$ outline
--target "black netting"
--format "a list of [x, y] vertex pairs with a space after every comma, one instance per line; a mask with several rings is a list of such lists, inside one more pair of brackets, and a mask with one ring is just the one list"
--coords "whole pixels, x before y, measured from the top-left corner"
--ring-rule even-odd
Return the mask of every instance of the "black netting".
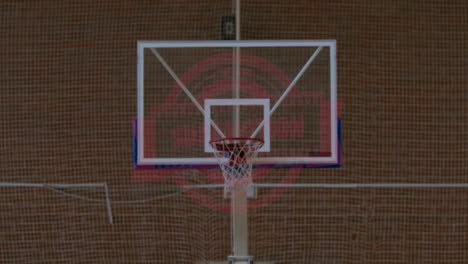
[[[0, 74], [2, 89], [0, 100], [0, 178], [0, 263], [202, 263], [225, 260], [230, 253], [230, 219], [221, 190], [210, 190], [212, 195], [203, 197], [203, 190], [185, 190], [174, 170], [134, 170], [133, 133], [132, 123], [136, 116], [136, 46], [138, 40], [220, 40], [223, 17], [232, 16], [232, 1], [5, 1], [0, 4]], [[241, 21], [241, 38], [246, 40], [297, 39], [336, 39], [338, 55], [338, 97], [341, 104], [343, 166], [339, 169], [294, 170], [258, 170], [253, 177], [256, 182], [287, 183], [292, 177], [298, 183], [467, 183], [468, 129], [468, 2], [463, 0], [445, 1], [306, 1], [242, 0]], [[269, 261], [276, 264], [319, 263], [465, 263], [468, 258], [468, 188], [407, 188], [331, 189], [309, 188], [284, 189], [260, 188], [256, 202], [249, 217], [250, 231], [250, 252], [259, 261]], [[199, 182], [222, 183], [221, 171], [217, 170]], [[109, 224], [106, 199], [110, 197], [114, 224]], [[97, 184], [88, 188], [52, 184]], [[9, 183], [36, 183], [37, 187], [26, 187]], [[103, 187], [108, 186], [108, 196]]]

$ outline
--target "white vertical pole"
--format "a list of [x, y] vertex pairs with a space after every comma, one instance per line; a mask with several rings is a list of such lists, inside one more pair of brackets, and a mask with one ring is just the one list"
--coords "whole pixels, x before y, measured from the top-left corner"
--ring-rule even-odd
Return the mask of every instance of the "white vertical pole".
[[233, 237], [233, 256], [239, 257], [243, 257], [248, 256], [248, 228], [247, 195], [247, 190], [243, 188], [240, 189], [234, 188], [231, 194], [232, 217], [232, 221], [233, 229], [232, 227]]
[[[239, 189], [235, 188], [231, 193], [231, 205], [232, 221], [233, 257], [243, 257], [248, 256], [248, 225], [247, 202], [247, 189]], [[234, 61], [235, 65], [234, 70], [234, 79], [233, 98], [237, 99], [240, 98], [240, 70], [241, 56], [240, 47], [236, 47], [234, 50]], [[240, 106], [234, 106], [233, 119], [233, 137], [240, 137]], [[236, 41], [240, 40], [240, 0], [232, 0], [236, 2], [235, 12], [236, 34]]]
[[108, 215], [109, 223], [112, 224], [113, 224], [113, 216], [111, 204], [109, 192], [107, 183], [104, 183], [104, 188], [106, 199], [106, 203]]
[[[233, 51], [233, 61], [234, 65], [233, 70], [233, 98], [236, 99], [240, 98], [240, 66], [241, 60], [240, 56], [241, 52], [240, 51], [240, 47], [235, 47]], [[240, 137], [240, 106], [234, 106], [233, 111], [233, 137]], [[240, 41], [240, 0], [232, 0], [235, 1], [235, 17], [236, 41]]]

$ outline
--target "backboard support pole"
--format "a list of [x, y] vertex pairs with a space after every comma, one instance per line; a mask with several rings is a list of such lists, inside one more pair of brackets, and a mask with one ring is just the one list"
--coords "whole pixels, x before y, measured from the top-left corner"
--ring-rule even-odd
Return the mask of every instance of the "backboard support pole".
[[[247, 207], [248, 203], [247, 190], [241, 190], [233, 190], [231, 194], [232, 239], [232, 252], [233, 256], [228, 257], [229, 263], [236, 264], [248, 264], [252, 262], [248, 256], [248, 216]], [[235, 47], [233, 51], [234, 62], [233, 73], [233, 85], [233, 99], [240, 99], [240, 72], [241, 56], [240, 47]], [[233, 137], [240, 137], [240, 106], [234, 106], [233, 111]], [[240, 41], [241, 37], [240, 22], [240, 16], [241, 12], [240, 8], [241, 0], [233, 0], [235, 3], [235, 14], [236, 36], [236, 41]]]

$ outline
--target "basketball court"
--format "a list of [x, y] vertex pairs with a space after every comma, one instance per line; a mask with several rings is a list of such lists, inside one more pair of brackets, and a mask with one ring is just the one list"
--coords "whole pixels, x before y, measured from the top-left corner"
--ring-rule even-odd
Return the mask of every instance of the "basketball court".
[[464, 2], [414, 1], [373, 2], [359, 1], [198, 1], [152, 1], [4, 3], [0, 29], [6, 40], [1, 45], [3, 92], [1, 99], [3, 124], [0, 178], [0, 263], [120, 263], [235, 264], [464, 263], [468, 260], [468, 153], [467, 24], [468, 4]]

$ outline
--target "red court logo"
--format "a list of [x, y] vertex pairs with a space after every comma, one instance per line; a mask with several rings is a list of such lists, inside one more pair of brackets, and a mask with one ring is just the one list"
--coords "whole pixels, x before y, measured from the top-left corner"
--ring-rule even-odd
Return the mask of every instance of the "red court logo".
[[[145, 124], [145, 134], [154, 136], [145, 137], [145, 156], [155, 155], [155, 151], [158, 147], [156, 138], [162, 129], [173, 153], [192, 151], [194, 157], [204, 152], [203, 124], [191, 121], [201, 119], [200, 114], [177, 83], [172, 89], [164, 104], [160, 106], [154, 106], [151, 111], [151, 116], [144, 120]], [[215, 210], [225, 212], [230, 212], [230, 201], [221, 198], [222, 188], [199, 188], [195, 186], [224, 185], [222, 173], [219, 167], [213, 166], [209, 168], [193, 169], [135, 170], [131, 181], [135, 183], [148, 182], [163, 182], [173, 179], [182, 190], [197, 202]], [[180, 78], [201, 105], [205, 99], [218, 98], [232, 98], [233, 76], [232, 64], [233, 60], [232, 54], [220, 54], [200, 62], [194, 66]], [[276, 66], [262, 58], [248, 55], [241, 55], [242, 64], [240, 85], [244, 97], [253, 98], [269, 98], [274, 102], [284, 93], [284, 89], [291, 83], [290, 78]], [[304, 118], [299, 112], [290, 117], [278, 117], [272, 124], [270, 138], [299, 139], [304, 138]], [[253, 183], [269, 182], [286, 185], [295, 182], [301, 171], [301, 167], [285, 169], [258, 166], [252, 170]], [[314, 105], [320, 110], [321, 120], [326, 128], [330, 120], [328, 103], [320, 93], [315, 92], [305, 93], [293, 89], [282, 107], [292, 106], [299, 101], [305, 105]], [[258, 194], [257, 198], [249, 201], [248, 209], [251, 210], [272, 203], [286, 191], [287, 187], [263, 188]], [[309, 153], [313, 155], [322, 155], [321, 151], [330, 149], [329, 131], [320, 131], [320, 145], [310, 146]], [[176, 120], [181, 124], [168, 129], [160, 126], [169, 120]], [[220, 126], [227, 134], [231, 134], [230, 120]], [[288, 156], [289, 154], [271, 148], [274, 156]], [[256, 128], [257, 123], [246, 120], [247, 128]]]

